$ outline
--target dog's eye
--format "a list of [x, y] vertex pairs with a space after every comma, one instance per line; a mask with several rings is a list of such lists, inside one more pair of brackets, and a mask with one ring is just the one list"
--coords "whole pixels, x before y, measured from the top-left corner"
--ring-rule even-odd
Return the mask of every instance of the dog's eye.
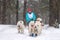
[[42, 21], [39, 22], [42, 23]]
[[22, 23], [21, 21], [20, 23]]
[[36, 29], [36, 26], [35, 27]]

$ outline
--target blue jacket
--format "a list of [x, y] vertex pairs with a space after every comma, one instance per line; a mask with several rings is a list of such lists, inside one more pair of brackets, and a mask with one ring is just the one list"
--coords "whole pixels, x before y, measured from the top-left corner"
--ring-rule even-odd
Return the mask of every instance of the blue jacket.
[[29, 16], [29, 13], [27, 12], [25, 16], [27, 24], [28, 23], [31, 21], [35, 21], [36, 19], [36, 15], [33, 11], [32, 14], [33, 14], [31, 19]]

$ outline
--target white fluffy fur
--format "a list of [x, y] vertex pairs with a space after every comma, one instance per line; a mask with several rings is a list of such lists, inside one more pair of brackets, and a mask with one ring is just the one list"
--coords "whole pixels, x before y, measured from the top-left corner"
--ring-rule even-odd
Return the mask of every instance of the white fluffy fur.
[[[34, 25], [34, 21], [32, 21], [29, 23], [29, 33], [32, 33], [34, 31], [34, 26], [36, 26]], [[33, 27], [31, 25], [33, 25]], [[30, 30], [33, 29], [33, 30]], [[31, 32], [32, 31], [32, 32]]]
[[[17, 23], [18, 31], [21, 31], [21, 33], [24, 32], [24, 22], [22, 21], [18, 21]], [[19, 25], [21, 28], [21, 29], [18, 27]]]
[[[40, 22], [38, 21], [37, 20], [34, 24], [34, 21], [31, 21], [29, 24], [29, 33], [30, 33], [34, 32], [32, 33], [39, 35], [40, 34], [42, 30], [42, 26]], [[32, 29], [31, 25], [34, 25], [33, 30], [30, 29]], [[37, 29], [37, 31], [35, 31], [35, 26]], [[33, 32], [31, 32], [31, 31], [32, 31]]]
[[37, 18], [37, 22], [40, 22], [43, 27], [44, 25], [41, 18]]
[[36, 21], [35, 26], [37, 27], [38, 31], [37, 35], [38, 34], [39, 35], [41, 33], [42, 29], [41, 23], [38, 21]]
[[41, 18], [37, 18], [37, 20], [42, 21], [42, 19]]
[[17, 26], [21, 24], [24, 25], [24, 22], [22, 21], [18, 21], [17, 24]]

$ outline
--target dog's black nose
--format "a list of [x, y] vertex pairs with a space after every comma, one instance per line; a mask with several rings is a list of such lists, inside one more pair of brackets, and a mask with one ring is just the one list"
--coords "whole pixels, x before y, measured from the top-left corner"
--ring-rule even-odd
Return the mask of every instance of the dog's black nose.
[[35, 25], [30, 25], [33, 27]]
[[36, 29], [36, 26], [35, 27]]

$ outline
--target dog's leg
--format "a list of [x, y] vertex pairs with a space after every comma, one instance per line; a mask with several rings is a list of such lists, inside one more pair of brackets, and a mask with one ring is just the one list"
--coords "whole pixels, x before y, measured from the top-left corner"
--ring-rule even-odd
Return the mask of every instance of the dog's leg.
[[20, 29], [18, 27], [18, 33], [20, 33]]
[[22, 27], [21, 32], [22, 33], [24, 33], [24, 29]]

